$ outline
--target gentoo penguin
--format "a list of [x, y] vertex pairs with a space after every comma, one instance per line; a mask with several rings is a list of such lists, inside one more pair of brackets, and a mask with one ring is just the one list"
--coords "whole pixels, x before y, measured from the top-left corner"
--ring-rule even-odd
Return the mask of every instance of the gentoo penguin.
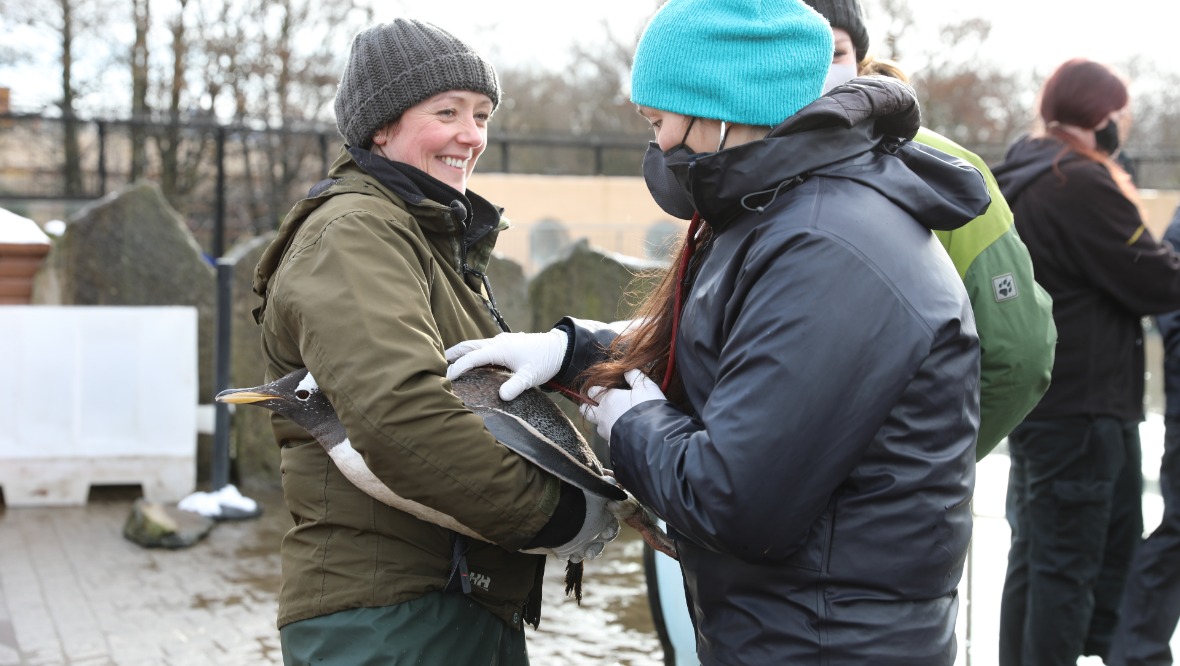
[[262, 386], [248, 389], [226, 389], [214, 398], [222, 403], [252, 404], [269, 409], [289, 419], [304, 429], [320, 443], [346, 478], [367, 494], [384, 503], [421, 519], [486, 542], [491, 542], [453, 517], [410, 499], [399, 496], [379, 480], [367, 466], [360, 454], [352, 447], [344, 428], [335, 411], [311, 374], [303, 368]]
[[[613, 500], [609, 505], [619, 520], [633, 526], [654, 549], [676, 558], [675, 545], [632, 496], [616, 484], [603, 468], [589, 445], [561, 410], [538, 389], [530, 389], [511, 402], [503, 402], [498, 395], [498, 388], [508, 376], [504, 369], [487, 366], [472, 369], [452, 382], [454, 390], [467, 407], [480, 416], [488, 429], [499, 442], [568, 483]], [[491, 541], [449, 515], [397, 494], [378, 479], [353, 447], [335, 411], [313, 377], [305, 367], [269, 383], [255, 388], [224, 390], [214, 398], [220, 402], [261, 406], [280, 414], [306, 430], [321, 444], [346, 478], [371, 497], [421, 519], [485, 542]], [[580, 601], [581, 561], [567, 563], [567, 594], [573, 591]]]

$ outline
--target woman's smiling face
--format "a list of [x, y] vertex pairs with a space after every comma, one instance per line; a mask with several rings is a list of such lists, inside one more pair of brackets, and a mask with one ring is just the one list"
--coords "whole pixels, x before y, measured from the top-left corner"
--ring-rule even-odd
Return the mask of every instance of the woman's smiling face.
[[397, 121], [378, 130], [373, 137], [373, 151], [391, 160], [412, 165], [465, 194], [467, 181], [487, 143], [487, 128], [494, 107], [491, 99], [485, 94], [461, 90], [452, 90], [435, 95], [407, 109]]

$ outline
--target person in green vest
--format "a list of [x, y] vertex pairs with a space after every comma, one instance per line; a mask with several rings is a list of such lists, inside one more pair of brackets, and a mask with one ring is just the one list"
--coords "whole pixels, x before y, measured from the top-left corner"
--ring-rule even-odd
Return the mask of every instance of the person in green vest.
[[[976, 452], [978, 461], [988, 454], [1033, 408], [1048, 389], [1057, 337], [1052, 314], [1052, 299], [1035, 280], [1028, 250], [1017, 233], [1011, 211], [987, 165], [979, 156], [924, 126], [913, 140], [966, 160], [984, 175], [993, 203], [983, 215], [957, 230], [934, 232], [947, 251], [967, 289], [976, 320], [981, 349], [980, 426]], [[869, 38], [859, 0], [804, 0], [828, 20], [833, 30], [835, 49], [826, 91], [861, 75], [883, 75], [908, 81], [908, 77], [893, 63], [868, 54]]]

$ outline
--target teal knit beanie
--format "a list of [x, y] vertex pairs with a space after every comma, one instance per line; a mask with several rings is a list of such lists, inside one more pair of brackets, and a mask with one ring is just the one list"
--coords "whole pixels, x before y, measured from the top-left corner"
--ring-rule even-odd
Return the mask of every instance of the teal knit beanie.
[[678, 114], [742, 124], [775, 126], [820, 97], [835, 49], [831, 29], [826, 20], [800, 0], [669, 0], [650, 20], [639, 41], [632, 66], [631, 99], [635, 104]]

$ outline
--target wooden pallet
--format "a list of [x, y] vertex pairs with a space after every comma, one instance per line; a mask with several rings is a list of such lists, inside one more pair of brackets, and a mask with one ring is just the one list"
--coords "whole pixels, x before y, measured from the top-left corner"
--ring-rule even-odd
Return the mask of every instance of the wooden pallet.
[[0, 304], [6, 305], [19, 304], [30, 304], [34, 277], [51, 247], [48, 243], [0, 243]]

